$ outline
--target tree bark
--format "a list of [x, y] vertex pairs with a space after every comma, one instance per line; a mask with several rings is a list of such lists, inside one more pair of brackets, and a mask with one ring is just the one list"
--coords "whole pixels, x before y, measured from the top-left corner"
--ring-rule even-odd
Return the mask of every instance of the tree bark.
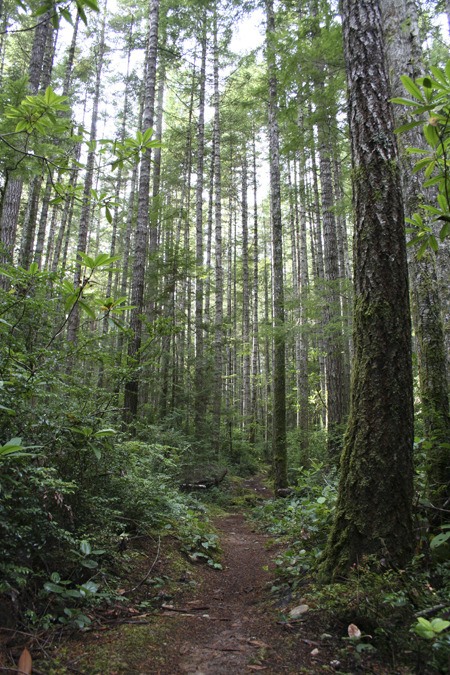
[[[77, 254], [86, 253], [88, 245], [88, 238], [91, 221], [92, 204], [91, 197], [91, 192], [93, 185], [96, 153], [95, 149], [90, 149], [87, 157], [81, 211], [78, 229]], [[105, 46], [105, 29], [106, 15], [103, 14], [99, 41], [96, 47], [96, 66], [94, 92], [89, 141], [93, 143], [96, 139], [101, 86], [101, 76], [104, 63]], [[79, 307], [75, 306], [70, 316], [67, 333], [68, 342], [76, 343], [80, 320]], [[77, 259], [74, 276], [74, 287], [78, 288], [81, 284], [82, 266], [81, 260]]]
[[275, 490], [287, 487], [286, 411], [285, 317], [284, 298], [283, 261], [283, 240], [281, 206], [279, 143], [277, 81], [277, 70], [273, 40], [275, 31], [275, 20], [272, 0], [266, 0], [266, 17], [267, 21], [266, 40], [269, 94], [268, 120], [269, 130], [270, 174], [270, 194], [273, 252], [273, 295], [274, 361], [273, 384], [274, 389], [273, 398], [273, 429], [272, 448], [274, 468], [274, 476]]
[[[439, 286], [436, 271], [436, 257], [433, 251], [427, 251], [421, 260], [417, 259], [414, 250], [410, 249], [409, 261], [412, 293], [413, 321], [416, 337], [420, 390], [425, 437], [429, 445], [427, 465], [429, 496], [434, 506], [443, 508], [450, 503], [450, 423], [446, 351]], [[404, 97], [404, 90], [399, 74], [408, 74], [413, 80], [422, 74], [422, 57], [416, 4], [411, 0], [381, 0], [381, 4], [386, 41], [386, 50], [393, 96]], [[414, 173], [411, 155], [404, 151], [402, 155], [403, 189], [406, 215], [410, 217], [418, 210], [423, 189], [419, 175]], [[400, 140], [404, 147], [425, 147], [424, 139], [417, 127], [401, 135]], [[399, 106], [394, 106], [397, 127], [408, 120], [407, 110]], [[438, 510], [437, 520], [442, 516]]]
[[204, 292], [203, 277], [204, 273], [203, 248], [203, 198], [204, 176], [205, 128], [205, 100], [206, 78], [207, 37], [206, 26], [206, 15], [203, 20], [201, 40], [201, 61], [199, 77], [199, 101], [197, 131], [197, 173], [196, 196], [196, 274], [195, 297], [195, 333], [196, 349], [194, 385], [195, 390], [194, 407], [194, 417], [195, 435], [198, 441], [203, 438], [205, 431], [205, 415], [208, 399], [205, 383], [206, 368], [204, 350], [204, 318], [203, 314]]
[[[126, 383], [124, 395], [124, 422], [129, 423], [136, 418], [138, 406], [139, 381], [137, 375], [138, 368], [140, 361], [140, 351], [142, 339], [142, 315], [144, 304], [144, 293], [145, 271], [147, 252], [149, 213], [149, 200], [151, 165], [151, 150], [147, 149], [141, 161], [139, 181], [137, 223], [134, 246], [133, 279], [131, 303], [135, 308], [131, 311], [130, 326], [133, 336], [129, 341], [128, 350], [128, 356], [133, 375]], [[159, 12], [159, 0], [151, 0], [149, 14], [150, 21], [146, 62], [145, 88], [144, 95], [145, 99], [142, 125], [143, 131], [153, 127], [155, 102]]]
[[355, 214], [354, 264], [355, 272], [354, 336], [355, 351], [350, 413], [341, 466], [341, 475], [335, 519], [326, 551], [323, 569], [325, 577], [334, 578], [347, 573], [351, 565], [361, 563], [365, 556], [372, 554], [385, 559], [391, 564], [403, 566], [411, 557], [414, 544], [411, 513], [413, 490], [412, 446], [413, 442], [413, 398], [411, 356], [411, 333], [403, 206], [398, 159], [386, 66], [379, 0], [343, 0], [343, 34], [349, 96], [349, 121], [351, 137], [353, 172], [353, 198]]
[[223, 345], [223, 272], [222, 249], [221, 167], [220, 146], [220, 108], [219, 85], [219, 60], [217, 14], [217, 5], [214, 10], [213, 41], [213, 69], [214, 91], [214, 140], [213, 144], [214, 150], [213, 160], [214, 166], [214, 179], [215, 195], [214, 199], [215, 251], [215, 304], [214, 371], [215, 375], [213, 404], [214, 426], [214, 442], [218, 453], [220, 454], [221, 441], [220, 437], [221, 427], [222, 381], [223, 357], [222, 353]]

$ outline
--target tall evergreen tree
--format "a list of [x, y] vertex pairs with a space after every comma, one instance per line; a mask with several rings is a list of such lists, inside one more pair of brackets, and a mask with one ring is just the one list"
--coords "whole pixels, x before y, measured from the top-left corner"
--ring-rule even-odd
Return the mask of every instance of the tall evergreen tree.
[[284, 289], [282, 216], [281, 208], [280, 163], [278, 113], [277, 73], [275, 50], [275, 18], [272, 0], [266, 0], [266, 54], [268, 74], [269, 96], [268, 116], [270, 180], [270, 196], [272, 231], [273, 269], [274, 357], [273, 388], [273, 433], [272, 448], [274, 469], [275, 489], [283, 489], [287, 487], [286, 412], [286, 362]]
[[355, 275], [354, 336], [355, 351], [350, 414], [341, 465], [341, 477], [335, 519], [325, 555], [324, 570], [326, 576], [333, 577], [346, 573], [351, 565], [371, 554], [384, 557], [393, 564], [405, 564], [412, 554], [413, 543], [412, 522], [412, 453], [413, 431], [411, 336], [403, 204], [398, 159], [385, 58], [379, 0], [344, 0], [342, 4], [344, 45], [349, 94], [349, 120], [352, 148], [355, 225], [354, 259]]

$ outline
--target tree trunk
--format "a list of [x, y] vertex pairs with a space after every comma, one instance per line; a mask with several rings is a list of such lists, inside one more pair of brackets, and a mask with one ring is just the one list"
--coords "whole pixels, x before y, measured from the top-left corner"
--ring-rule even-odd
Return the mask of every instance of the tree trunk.
[[223, 334], [223, 275], [222, 242], [221, 173], [220, 140], [220, 109], [219, 86], [219, 59], [217, 13], [217, 5], [214, 9], [213, 44], [213, 69], [214, 91], [214, 153], [213, 160], [214, 164], [215, 210], [215, 304], [214, 371], [215, 375], [213, 408], [214, 422], [214, 442], [218, 453], [220, 454], [221, 408], [222, 404]]
[[[429, 496], [433, 505], [443, 509], [450, 501], [450, 423], [446, 351], [439, 288], [436, 272], [436, 257], [433, 251], [429, 251], [419, 260], [410, 248], [410, 273], [412, 293], [413, 319], [416, 337], [421, 401], [425, 436], [429, 445], [427, 467], [428, 472]], [[414, 79], [421, 75], [422, 67], [421, 47], [416, 4], [411, 0], [381, 0], [381, 4], [386, 40], [386, 49], [393, 97], [404, 97], [404, 90], [399, 74], [404, 73]], [[418, 210], [423, 189], [419, 175], [413, 172], [414, 161], [408, 153], [402, 152], [403, 188], [406, 215], [410, 217]], [[401, 135], [400, 140], [407, 146], [425, 148], [424, 138], [417, 127]], [[397, 127], [408, 120], [407, 110], [394, 106]], [[442, 513], [437, 512], [437, 521]]]
[[266, 37], [266, 53], [269, 83], [269, 103], [268, 112], [270, 167], [270, 194], [273, 252], [273, 320], [274, 334], [273, 411], [273, 436], [272, 440], [275, 490], [287, 488], [286, 412], [285, 320], [283, 266], [283, 248], [280, 176], [279, 141], [277, 87], [277, 71], [274, 47], [275, 20], [273, 5], [273, 0], [266, 0], [266, 16], [267, 20]]
[[347, 573], [351, 565], [360, 563], [366, 555], [374, 554], [394, 565], [403, 566], [411, 557], [414, 544], [411, 513], [413, 490], [412, 448], [413, 442], [413, 398], [411, 356], [411, 333], [403, 207], [398, 159], [385, 58], [379, 0], [343, 0], [343, 33], [349, 95], [349, 120], [352, 150], [355, 221], [354, 257], [355, 266], [354, 343], [355, 350], [350, 413], [341, 466], [341, 475], [335, 519], [326, 551], [323, 569], [325, 577], [334, 578]]
[[204, 362], [204, 337], [203, 296], [204, 292], [203, 277], [204, 272], [203, 249], [203, 197], [204, 175], [205, 129], [205, 100], [207, 44], [206, 21], [206, 15], [203, 22], [201, 41], [201, 61], [199, 79], [199, 103], [197, 137], [197, 173], [196, 196], [196, 275], [195, 298], [195, 330], [196, 350], [194, 387], [195, 391], [194, 406], [194, 417], [195, 435], [198, 441], [203, 438], [205, 430], [205, 415], [208, 400], [207, 391], [205, 384], [206, 366]]
[[246, 151], [244, 147], [243, 151], [242, 174], [242, 268], [243, 280], [242, 330], [243, 370], [242, 402], [243, 428], [247, 432], [250, 416], [251, 405], [250, 392], [250, 361], [251, 357], [250, 340], [250, 295], [249, 272], [248, 228], [248, 205], [247, 190], [248, 192], [247, 161]]
[[325, 307], [324, 326], [326, 333], [325, 344], [326, 348], [325, 363], [326, 392], [327, 396], [327, 444], [329, 456], [334, 462], [338, 464], [342, 443], [343, 428], [348, 410], [348, 388], [345, 381], [344, 372], [343, 343], [339, 290], [339, 274], [338, 253], [331, 167], [331, 147], [328, 139], [324, 139], [325, 132], [319, 130], [319, 137], [323, 137], [320, 149], [320, 168], [324, 245], [325, 293]]
[[0, 258], [2, 263], [8, 262], [12, 264], [14, 256], [14, 248], [16, 240], [17, 221], [20, 207], [20, 202], [22, 190], [22, 180], [8, 176], [2, 204], [2, 210], [0, 224], [0, 239], [1, 243]]
[[[134, 248], [133, 279], [131, 303], [135, 308], [131, 311], [130, 326], [133, 337], [129, 340], [128, 351], [128, 356], [133, 375], [126, 383], [124, 395], [124, 422], [129, 423], [136, 417], [138, 408], [139, 381], [137, 375], [140, 358], [140, 352], [142, 337], [142, 315], [144, 304], [144, 288], [148, 233], [150, 180], [151, 170], [151, 151], [149, 148], [141, 159], [139, 182], [137, 223]], [[150, 21], [145, 73], [144, 110], [142, 124], [143, 131], [153, 127], [155, 102], [159, 12], [159, 0], [151, 0], [149, 11], [149, 17]]]
[[258, 217], [257, 170], [256, 161], [256, 143], [255, 132], [253, 129], [253, 142], [252, 146], [253, 164], [253, 261], [253, 280], [252, 289], [253, 311], [252, 334], [251, 388], [251, 423], [249, 440], [251, 444], [255, 444], [257, 439], [258, 419], [258, 408], [259, 374], [260, 370], [259, 365], [259, 318], [258, 314], [259, 310], [259, 264], [258, 266], [259, 252], [258, 227], [259, 226]]
[[[77, 255], [80, 253], [86, 253], [88, 245], [88, 236], [91, 223], [91, 191], [93, 186], [96, 152], [94, 149], [90, 149], [88, 153], [85, 172], [83, 194], [80, 218], [78, 230]], [[92, 144], [96, 139], [97, 135], [98, 109], [99, 111], [101, 84], [101, 76], [104, 63], [105, 46], [105, 27], [106, 17], [104, 13], [102, 20], [100, 36], [98, 44], [96, 48], [96, 67], [92, 114], [89, 140]], [[69, 342], [76, 343], [80, 318], [79, 311], [79, 307], [76, 305], [71, 314], [68, 325], [67, 338]], [[81, 285], [82, 265], [81, 260], [77, 259], [74, 276], [74, 287], [77, 288]]]
[[[0, 222], [0, 240], [3, 249], [0, 253], [2, 260], [12, 262], [17, 230], [17, 222], [19, 213], [23, 179], [15, 176], [11, 173], [6, 183]], [[28, 86], [31, 94], [38, 94], [40, 80], [44, 61], [45, 49], [48, 33], [52, 30], [49, 11], [41, 19], [35, 28], [28, 72], [29, 79]], [[30, 202], [30, 210], [32, 205]]]

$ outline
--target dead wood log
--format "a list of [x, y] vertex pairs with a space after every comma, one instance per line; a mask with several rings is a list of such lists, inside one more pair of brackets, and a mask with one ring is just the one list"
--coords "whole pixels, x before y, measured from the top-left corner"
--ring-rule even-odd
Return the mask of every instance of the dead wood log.
[[201, 478], [195, 478], [186, 481], [180, 484], [180, 489], [185, 491], [201, 489], [207, 489], [212, 487], [217, 486], [223, 481], [228, 472], [229, 471], [225, 468], [219, 472], [213, 475], [207, 477]]

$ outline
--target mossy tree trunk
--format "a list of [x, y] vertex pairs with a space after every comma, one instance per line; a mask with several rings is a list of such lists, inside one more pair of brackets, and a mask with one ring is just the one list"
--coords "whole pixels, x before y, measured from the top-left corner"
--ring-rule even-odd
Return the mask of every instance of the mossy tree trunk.
[[354, 342], [354, 365], [350, 414], [341, 465], [341, 476], [335, 520], [326, 551], [323, 569], [325, 578], [332, 578], [346, 573], [351, 565], [372, 554], [394, 564], [403, 565], [412, 555], [413, 540], [411, 511], [413, 490], [412, 476], [413, 404], [410, 333], [411, 334], [403, 205], [399, 173], [398, 160], [385, 59], [379, 2], [375, 0], [343, 0], [343, 32], [349, 94], [349, 118], [352, 148], [355, 225], [354, 257], [355, 269]]
[[[416, 339], [423, 426], [428, 448], [427, 456], [428, 494], [434, 507], [433, 520], [438, 521], [446, 514], [442, 511], [450, 502], [450, 424], [447, 361], [442, 306], [434, 251], [429, 251], [419, 260], [414, 249], [410, 249], [409, 262], [412, 294], [413, 322]], [[417, 7], [413, 0], [381, 0], [384, 30], [386, 38], [386, 50], [392, 93], [396, 97], [404, 96], [404, 89], [399, 75], [406, 74], [414, 79], [423, 74], [423, 64]], [[403, 143], [402, 161], [404, 202], [406, 215], [410, 217], [419, 208], [423, 190], [421, 175], [413, 173], [415, 158], [405, 151], [406, 146], [426, 149], [425, 140], [420, 130], [416, 127], [399, 136]], [[396, 125], [400, 126], [409, 120], [407, 107], [396, 105], [394, 109]], [[426, 198], [432, 203], [436, 196], [430, 195]]]

